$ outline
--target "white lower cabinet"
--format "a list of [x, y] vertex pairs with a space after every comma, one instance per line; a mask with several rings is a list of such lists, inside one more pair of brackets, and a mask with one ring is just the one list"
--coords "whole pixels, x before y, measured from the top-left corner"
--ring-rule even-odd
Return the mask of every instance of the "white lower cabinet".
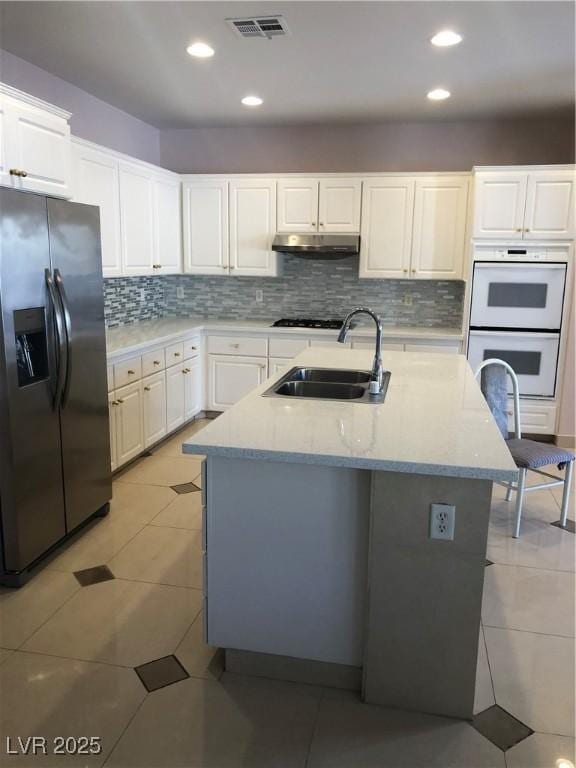
[[184, 420], [186, 421], [192, 418], [202, 409], [202, 394], [203, 390], [202, 383], [202, 372], [201, 359], [199, 356], [185, 360], [184, 367], [185, 372], [184, 383]]
[[116, 403], [115, 408], [116, 458], [118, 467], [135, 457], [144, 450], [143, 429], [142, 383], [139, 381], [116, 390], [114, 399]]
[[143, 379], [143, 416], [144, 446], [149, 447], [161, 439], [166, 435], [167, 427], [166, 398], [166, 378], [164, 370]]
[[166, 371], [166, 413], [167, 431], [170, 432], [179, 427], [184, 421], [185, 383], [184, 364], [179, 364], [169, 367]]
[[209, 354], [208, 359], [208, 409], [219, 411], [227, 409], [259, 385], [265, 380], [267, 371], [267, 358], [250, 357], [231, 355], [221, 355]]
[[270, 357], [268, 367], [268, 375], [271, 376], [275, 375], [281, 372], [286, 371], [291, 367], [292, 363], [292, 359], [288, 358], [278, 358]]

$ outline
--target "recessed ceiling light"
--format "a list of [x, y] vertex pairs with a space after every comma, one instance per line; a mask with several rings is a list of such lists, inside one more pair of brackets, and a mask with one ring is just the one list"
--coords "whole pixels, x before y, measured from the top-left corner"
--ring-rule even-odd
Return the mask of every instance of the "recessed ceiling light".
[[193, 57], [202, 58], [208, 58], [213, 56], [215, 52], [213, 48], [206, 43], [200, 42], [196, 42], [187, 47], [187, 53]]
[[250, 95], [242, 98], [241, 103], [246, 106], [253, 107], [262, 105], [263, 101], [260, 97], [254, 95]]
[[428, 99], [435, 101], [439, 101], [447, 99], [452, 95], [449, 91], [442, 88], [437, 88], [429, 91], [427, 95]]
[[463, 39], [461, 35], [454, 31], [448, 29], [446, 30], [442, 30], [432, 37], [430, 42], [434, 45], [440, 47], [447, 47], [459, 44]]

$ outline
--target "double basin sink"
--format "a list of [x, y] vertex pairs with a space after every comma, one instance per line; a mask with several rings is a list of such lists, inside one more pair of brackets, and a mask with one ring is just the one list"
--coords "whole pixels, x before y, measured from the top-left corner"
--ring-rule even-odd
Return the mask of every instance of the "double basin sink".
[[273, 386], [263, 393], [264, 396], [347, 401], [373, 403], [382, 403], [385, 397], [390, 377], [390, 372], [384, 371], [382, 392], [376, 396], [369, 393], [370, 373], [366, 371], [300, 367], [294, 367], [278, 380]]

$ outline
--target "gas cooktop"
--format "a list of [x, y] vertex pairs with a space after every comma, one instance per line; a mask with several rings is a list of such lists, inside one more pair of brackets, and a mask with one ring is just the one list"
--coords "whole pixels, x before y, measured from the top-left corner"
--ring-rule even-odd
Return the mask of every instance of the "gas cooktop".
[[281, 319], [273, 323], [273, 327], [306, 328], [339, 330], [343, 324], [343, 320], [324, 320], [301, 318], [296, 318], [292, 319]]

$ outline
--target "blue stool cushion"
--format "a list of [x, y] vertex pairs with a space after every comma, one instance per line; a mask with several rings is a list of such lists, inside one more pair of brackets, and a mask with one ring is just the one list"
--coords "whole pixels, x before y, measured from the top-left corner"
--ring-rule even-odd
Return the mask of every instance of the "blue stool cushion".
[[571, 452], [548, 443], [543, 443], [522, 438], [518, 440], [517, 438], [507, 440], [505, 441], [518, 468], [535, 469], [548, 465], [557, 464], [559, 469], [563, 469], [567, 463], [572, 462], [576, 457]]

